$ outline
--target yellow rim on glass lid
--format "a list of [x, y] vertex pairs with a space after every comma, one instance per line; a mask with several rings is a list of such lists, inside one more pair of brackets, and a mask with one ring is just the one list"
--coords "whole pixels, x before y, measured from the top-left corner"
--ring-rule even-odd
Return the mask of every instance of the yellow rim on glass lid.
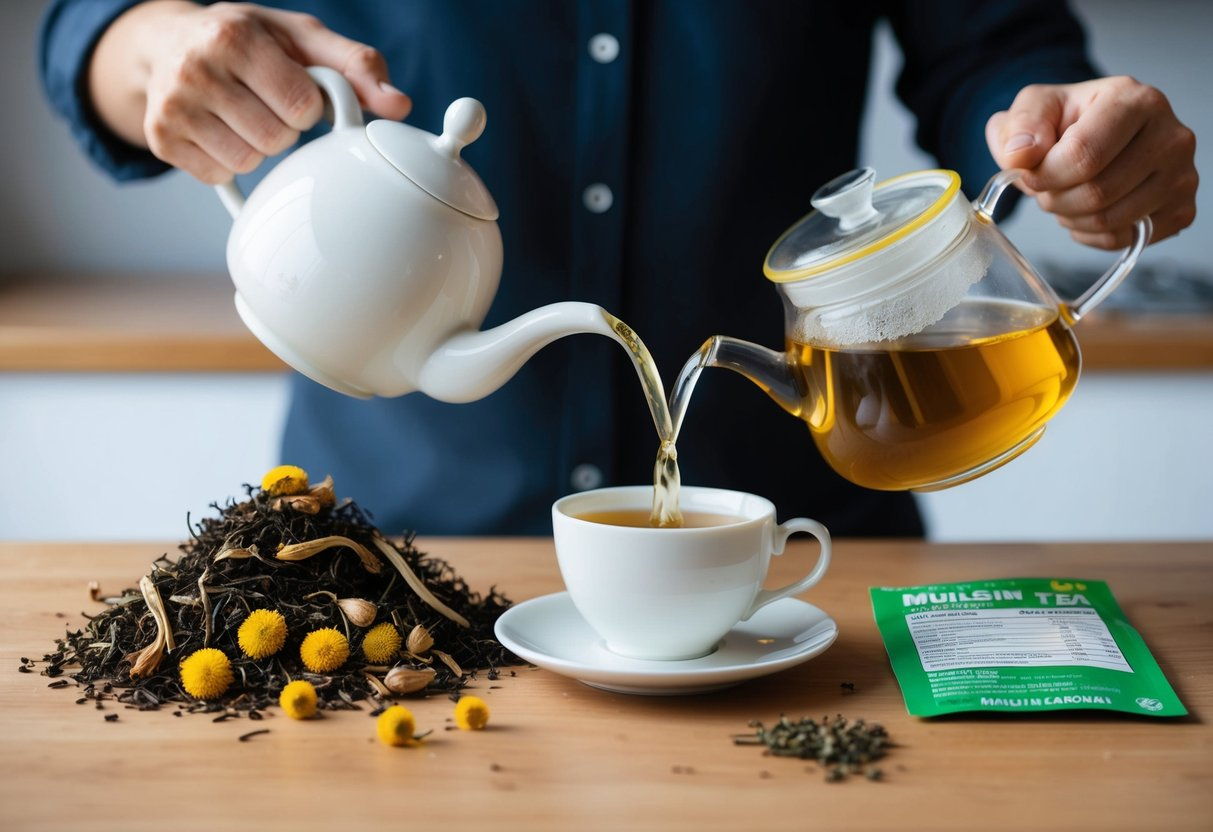
[[812, 198], [814, 209], [783, 233], [771, 247], [764, 262], [764, 273], [769, 280], [778, 283], [792, 282], [823, 273], [869, 256], [911, 235], [940, 215], [960, 191], [961, 179], [955, 171], [939, 169], [919, 171], [896, 176], [873, 186], [875, 172], [869, 167], [844, 174], [819, 189]]

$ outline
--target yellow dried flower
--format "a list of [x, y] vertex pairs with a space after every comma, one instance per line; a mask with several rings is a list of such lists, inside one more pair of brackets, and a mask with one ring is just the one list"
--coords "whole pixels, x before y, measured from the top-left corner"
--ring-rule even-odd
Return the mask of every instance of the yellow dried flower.
[[262, 490], [272, 497], [302, 494], [309, 489], [308, 475], [302, 468], [291, 465], [281, 465], [272, 469], [263, 476], [261, 484]]
[[234, 680], [230, 661], [222, 651], [214, 648], [203, 648], [193, 653], [181, 662], [179, 670], [183, 686], [190, 695], [199, 699], [212, 699], [221, 696]]
[[486, 727], [489, 720], [489, 708], [483, 700], [474, 696], [463, 696], [457, 702], [454, 713], [455, 724], [463, 730], [480, 730]]
[[399, 633], [391, 623], [384, 622], [367, 631], [362, 644], [362, 651], [367, 660], [373, 664], [383, 664], [392, 660], [398, 653], [402, 643], [402, 639]]
[[253, 659], [262, 659], [277, 653], [283, 646], [287, 632], [286, 621], [280, 612], [266, 609], [257, 609], [252, 612], [239, 627], [237, 636], [239, 645], [245, 654]]
[[287, 715], [294, 719], [306, 719], [315, 715], [317, 711], [317, 696], [314, 686], [303, 679], [288, 683], [283, 689], [280, 695], [279, 704]]
[[379, 740], [386, 745], [395, 746], [411, 745], [414, 741], [415, 723], [412, 713], [401, 705], [393, 705], [382, 712], [377, 719], [377, 735]]
[[334, 628], [323, 628], [309, 633], [302, 642], [300, 650], [301, 659], [308, 669], [317, 673], [325, 673], [340, 667], [349, 657], [349, 643], [345, 636]]

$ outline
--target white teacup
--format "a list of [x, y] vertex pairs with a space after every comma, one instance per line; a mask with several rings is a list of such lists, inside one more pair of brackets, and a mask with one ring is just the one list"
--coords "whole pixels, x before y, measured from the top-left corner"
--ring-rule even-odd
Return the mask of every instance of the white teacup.
[[[652, 486], [628, 486], [582, 492], [559, 499], [552, 508], [555, 547], [562, 576], [575, 607], [611, 651], [629, 657], [654, 660], [682, 660], [709, 654], [730, 629], [770, 603], [802, 592], [819, 582], [830, 562], [831, 538], [825, 526], [814, 520], [799, 517], [777, 524], [774, 504], [759, 496], [737, 491], [699, 487], [683, 487], [679, 504], [689, 524], [680, 529], [622, 525], [586, 519], [589, 515], [619, 522], [619, 512], [644, 520], [652, 506]], [[788, 537], [797, 531], [811, 534], [819, 540], [820, 552], [810, 571], [795, 583], [773, 590], [762, 589], [773, 555], [781, 555]], [[691, 525], [705, 516], [714, 517], [721, 525]]]

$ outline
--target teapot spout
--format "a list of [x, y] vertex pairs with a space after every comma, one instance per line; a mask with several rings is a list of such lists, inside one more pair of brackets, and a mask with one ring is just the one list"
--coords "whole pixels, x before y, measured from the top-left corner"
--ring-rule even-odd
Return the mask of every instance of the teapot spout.
[[707, 367], [723, 367], [739, 373], [757, 385], [785, 410], [798, 417], [801, 413], [807, 394], [801, 374], [796, 371], [793, 361], [789, 355], [746, 341], [726, 336], [716, 335], [707, 340], [696, 354], [691, 356], [680, 373], [671, 396], [671, 413], [675, 436], [679, 431], [694, 388], [703, 369]]
[[450, 403], [464, 403], [483, 398], [503, 385], [540, 349], [558, 339], [573, 334], [594, 333], [610, 337], [627, 346], [624, 335], [616, 331], [614, 317], [597, 305], [581, 302], [560, 302], [538, 308], [486, 331], [464, 330], [457, 332], [439, 345], [422, 367], [417, 377], [417, 388], [430, 397]]

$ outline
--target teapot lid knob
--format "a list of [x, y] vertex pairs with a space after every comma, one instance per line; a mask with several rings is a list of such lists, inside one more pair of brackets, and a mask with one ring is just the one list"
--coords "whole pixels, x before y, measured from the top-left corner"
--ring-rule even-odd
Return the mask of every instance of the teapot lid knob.
[[366, 136], [371, 145], [396, 169], [424, 191], [455, 209], [478, 219], [494, 221], [498, 218], [497, 206], [478, 175], [461, 155], [462, 149], [480, 136], [486, 127], [487, 119], [484, 105], [472, 98], [462, 98], [453, 102], [446, 110], [442, 135], [437, 135], [403, 123], [382, 119], [371, 122], [366, 128]]
[[839, 231], [848, 232], [881, 215], [873, 206], [872, 195], [876, 172], [871, 166], [847, 172], [831, 180], [817, 190], [810, 199], [813, 207], [822, 213], [838, 220]]
[[462, 148], [478, 139], [485, 128], [487, 119], [485, 109], [479, 100], [465, 96], [451, 103], [445, 113], [442, 133], [435, 143], [435, 148], [451, 157], [458, 156]]

